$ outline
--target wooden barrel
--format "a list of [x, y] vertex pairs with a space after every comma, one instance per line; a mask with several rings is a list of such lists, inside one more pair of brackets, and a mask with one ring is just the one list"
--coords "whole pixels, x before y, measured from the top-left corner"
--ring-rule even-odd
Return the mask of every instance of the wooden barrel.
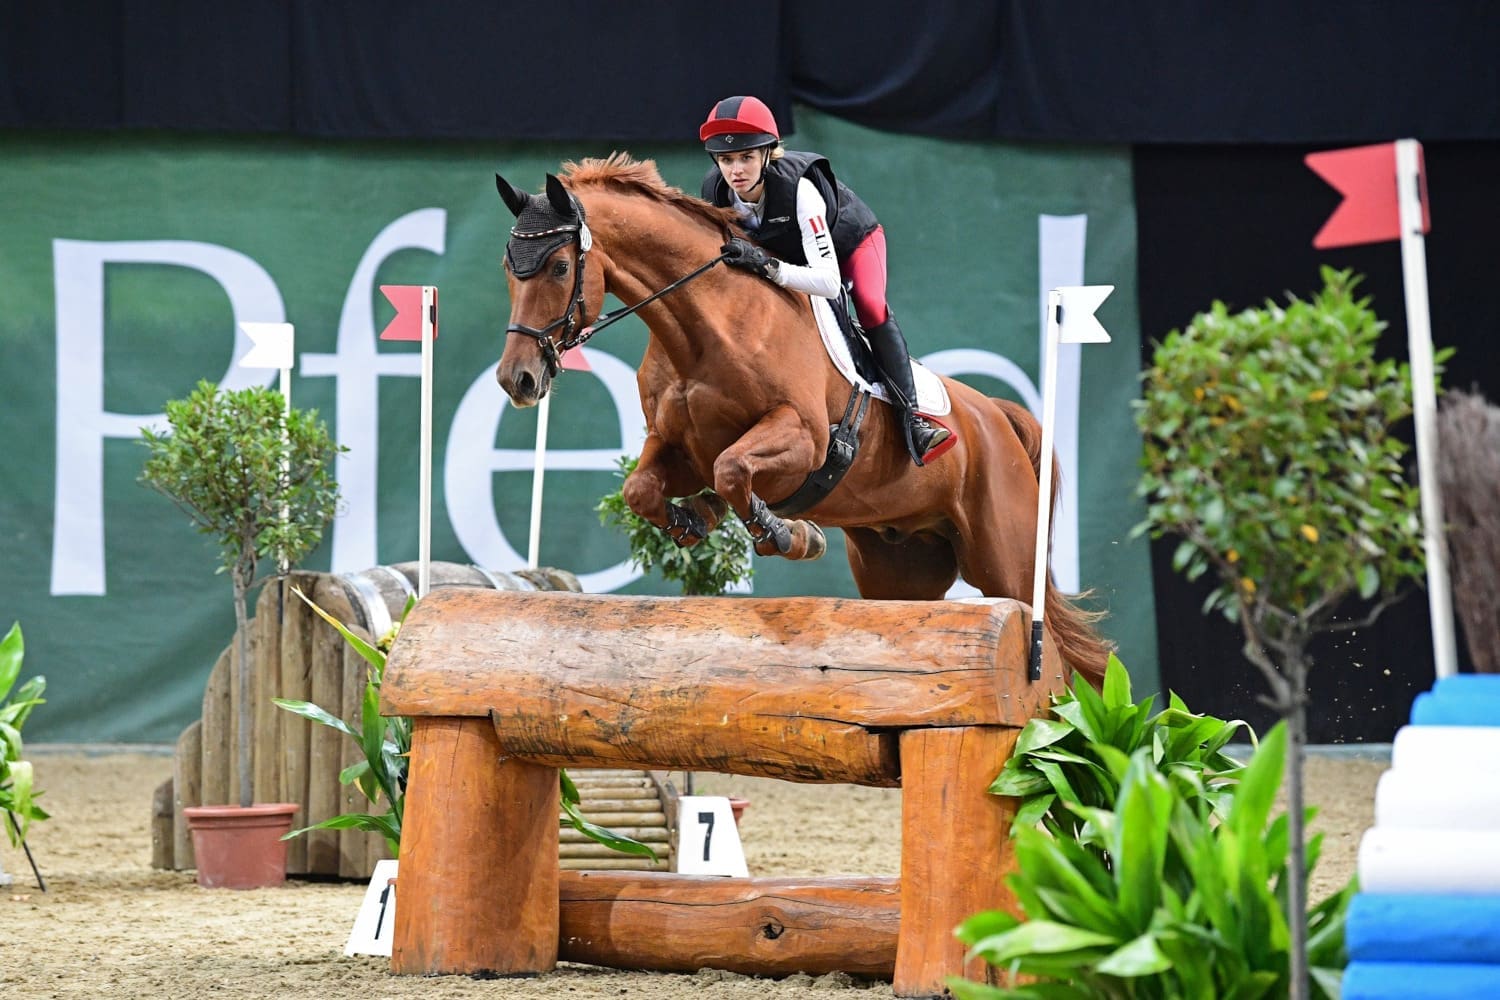
[[[307, 700], [346, 720], [358, 717], [369, 665], [292, 592], [295, 587], [362, 638], [373, 642], [388, 633], [416, 592], [420, 564], [408, 562], [337, 574], [294, 571], [283, 581], [271, 580], [261, 589], [248, 627], [254, 704], [252, 763], [256, 799], [298, 803], [298, 825], [310, 825], [342, 813], [377, 811], [355, 787], [339, 784], [340, 770], [363, 759], [360, 749], [340, 733], [276, 708], [271, 697]], [[196, 867], [182, 808], [238, 801], [233, 639], [209, 674], [201, 717], [180, 737], [175, 755], [170, 824], [163, 815], [153, 819], [159, 841], [152, 860], [156, 866], [181, 870]], [[288, 873], [366, 878], [376, 861], [389, 855], [380, 836], [355, 830], [312, 832], [288, 842]], [[512, 591], [581, 590], [576, 577], [568, 571], [550, 568], [502, 572], [462, 563], [432, 562], [429, 571], [432, 589], [465, 588]]]

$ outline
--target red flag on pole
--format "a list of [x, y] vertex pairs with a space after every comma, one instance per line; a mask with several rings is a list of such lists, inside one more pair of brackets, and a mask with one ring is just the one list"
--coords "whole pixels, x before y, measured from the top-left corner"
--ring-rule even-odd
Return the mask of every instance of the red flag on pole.
[[[1344, 199], [1314, 238], [1313, 247], [1321, 249], [1397, 240], [1400, 235], [1395, 142], [1308, 154], [1304, 163], [1343, 195]], [[1430, 219], [1425, 181], [1425, 170], [1418, 150], [1418, 188], [1422, 209], [1422, 233], [1430, 230]]]
[[567, 370], [582, 371], [588, 371], [592, 370], [584, 354], [582, 346], [564, 352], [561, 356], [559, 362], [560, 368]]
[[[379, 339], [420, 341], [423, 337], [422, 306], [423, 286], [399, 286], [381, 285], [380, 290], [397, 310], [396, 315], [379, 335]], [[434, 288], [431, 322], [434, 340], [437, 335], [437, 292]]]

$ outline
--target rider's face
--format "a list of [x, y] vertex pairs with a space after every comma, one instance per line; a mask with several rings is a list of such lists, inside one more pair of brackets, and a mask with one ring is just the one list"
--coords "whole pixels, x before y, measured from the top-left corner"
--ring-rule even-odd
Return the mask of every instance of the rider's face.
[[716, 154], [715, 160], [721, 174], [732, 189], [743, 199], [753, 201], [759, 198], [759, 186], [764, 166], [765, 152], [762, 148]]

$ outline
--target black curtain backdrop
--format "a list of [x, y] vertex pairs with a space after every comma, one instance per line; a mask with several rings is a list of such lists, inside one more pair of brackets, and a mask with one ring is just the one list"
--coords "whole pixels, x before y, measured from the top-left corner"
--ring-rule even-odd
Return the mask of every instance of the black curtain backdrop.
[[[0, 3], [0, 129], [126, 129], [285, 134], [330, 138], [690, 141], [717, 97], [751, 92], [765, 99], [791, 133], [793, 100], [889, 132], [960, 138], [1129, 144], [1135, 148], [1141, 326], [1148, 340], [1182, 324], [1217, 297], [1238, 308], [1318, 288], [1320, 263], [1356, 268], [1389, 328], [1383, 349], [1404, 359], [1407, 345], [1397, 244], [1318, 252], [1310, 241], [1340, 197], [1301, 163], [1309, 150], [1413, 136], [1425, 142], [1434, 224], [1427, 245], [1435, 341], [1459, 349], [1445, 382], [1500, 398], [1500, 371], [1487, 344], [1500, 328], [1491, 275], [1500, 223], [1500, 5], [1489, 0], [1403, 0], [1357, 3], [1060, 0], [800, 2], [767, 0], [748, 10], [679, 0], [634, 4], [557, 0], [549, 4], [455, 0], [441, 4], [272, 0], [225, 6], [178, 0], [63, 0], [50, 4]], [[1316, 648], [1311, 739], [1388, 740], [1433, 674], [1425, 594], [1417, 591], [1373, 628]], [[1252, 705], [1263, 684], [1240, 653], [1237, 630], [1197, 611], [1206, 593], [1171, 572], [1169, 542], [1153, 548], [1162, 680], [1197, 710], [1248, 716], [1260, 730], [1271, 718]]]
[[1378, 3], [1247, 2], [1062, 0], [1005, 2], [868, 0], [860, 4], [768, 0], [748, 8], [670, 0], [634, 4], [565, 0], [545, 4], [454, 0], [439, 4], [273, 0], [225, 6], [178, 0], [65, 0], [0, 6], [0, 128], [144, 128], [228, 132], [274, 132], [321, 137], [669, 140], [687, 138], [716, 97], [756, 92], [789, 124], [792, 99], [879, 129], [936, 136], [1104, 143], [1347, 143], [1409, 134], [1432, 140], [1500, 139], [1500, 6], [1488, 0], [1394, 0]]
[[[1396, 242], [1320, 251], [1310, 241], [1341, 198], [1302, 162], [1313, 147], [1140, 147], [1134, 154], [1143, 367], [1155, 342], [1219, 299], [1236, 309], [1284, 300], [1290, 291], [1305, 299], [1320, 287], [1319, 265], [1351, 268], [1366, 277], [1362, 288], [1378, 315], [1389, 324], [1380, 345], [1382, 355], [1407, 360], [1407, 329], [1400, 246]], [[1500, 400], [1500, 369], [1492, 342], [1500, 328], [1500, 306], [1494, 294], [1495, 238], [1500, 231], [1500, 200], [1494, 192], [1500, 173], [1500, 143], [1424, 143], [1432, 224], [1425, 242], [1434, 346], [1456, 348], [1442, 384], [1471, 391], [1476, 385], [1492, 403]], [[1326, 638], [1315, 646], [1309, 723], [1312, 742], [1387, 741], [1405, 720], [1413, 697], [1431, 686], [1434, 669], [1426, 592], [1417, 589], [1370, 628]], [[1199, 610], [1210, 589], [1205, 581], [1190, 585], [1170, 567], [1176, 539], [1155, 543], [1152, 557], [1162, 681], [1197, 711], [1247, 718], [1262, 732], [1275, 717], [1254, 703], [1265, 684], [1240, 651], [1242, 634], [1218, 613], [1205, 617]], [[1460, 668], [1472, 669], [1461, 631], [1458, 640]], [[1351, 605], [1349, 618], [1361, 617], [1367, 608]], [[1408, 421], [1404, 436], [1410, 444], [1414, 436]]]

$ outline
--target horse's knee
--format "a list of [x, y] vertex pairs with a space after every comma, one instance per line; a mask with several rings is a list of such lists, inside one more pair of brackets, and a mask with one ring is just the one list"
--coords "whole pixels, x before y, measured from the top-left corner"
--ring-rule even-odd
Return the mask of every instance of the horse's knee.
[[655, 524], [662, 523], [666, 501], [660, 481], [653, 477], [636, 472], [627, 477], [622, 487], [621, 494], [627, 506], [637, 515]]
[[747, 504], [751, 488], [751, 470], [744, 458], [731, 452], [724, 452], [716, 459], [713, 470], [714, 480], [714, 492], [730, 501], [738, 510]]

